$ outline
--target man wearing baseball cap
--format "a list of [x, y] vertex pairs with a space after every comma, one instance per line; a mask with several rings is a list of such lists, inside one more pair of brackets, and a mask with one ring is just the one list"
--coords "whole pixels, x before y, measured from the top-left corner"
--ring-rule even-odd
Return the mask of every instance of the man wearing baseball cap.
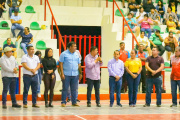
[[0, 62], [1, 69], [1, 73], [3, 84], [2, 101], [2, 107], [3, 109], [7, 109], [6, 103], [7, 99], [7, 95], [8, 89], [10, 89], [10, 93], [12, 102], [12, 107], [19, 108], [22, 106], [18, 104], [17, 105], [15, 93], [16, 87], [16, 77], [18, 72], [17, 68], [18, 70], [18, 65], [16, 61], [14, 56], [12, 56], [12, 48], [8, 47], [5, 47], [4, 50], [4, 55], [1, 57]]
[[[10, 17], [12, 25], [11, 29], [12, 35], [13, 33], [13, 38], [17, 38], [17, 36], [21, 35], [23, 33], [24, 27], [20, 24], [22, 24], [22, 20], [21, 16], [18, 15], [18, 11], [16, 10], [15, 9], [14, 13], [15, 14]], [[16, 37], [15, 31], [16, 29], [19, 30], [20, 30], [20, 31]]]

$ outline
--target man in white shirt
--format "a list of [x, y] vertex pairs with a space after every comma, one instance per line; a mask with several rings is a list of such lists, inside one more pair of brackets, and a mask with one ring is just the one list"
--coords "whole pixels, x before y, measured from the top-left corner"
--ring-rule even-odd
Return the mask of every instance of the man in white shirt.
[[32, 107], [34, 107], [39, 108], [39, 107], [36, 103], [37, 94], [38, 84], [38, 70], [40, 67], [40, 61], [38, 56], [34, 55], [34, 47], [32, 46], [28, 46], [27, 49], [28, 54], [25, 54], [22, 58], [21, 62], [23, 67], [23, 80], [24, 84], [23, 101], [23, 107], [25, 108], [29, 107], [27, 105], [27, 98], [30, 85], [31, 86], [32, 94]]
[[6, 103], [7, 99], [7, 93], [9, 88], [10, 88], [10, 92], [12, 103], [12, 107], [19, 108], [22, 106], [18, 104], [17, 105], [15, 93], [16, 87], [16, 76], [17, 76], [16, 74], [18, 73], [17, 68], [18, 70], [18, 65], [16, 61], [14, 56], [12, 56], [12, 48], [8, 47], [7, 46], [4, 50], [4, 56], [1, 57], [0, 61], [1, 69], [1, 73], [3, 84], [2, 101], [2, 107], [3, 109], [7, 109]]

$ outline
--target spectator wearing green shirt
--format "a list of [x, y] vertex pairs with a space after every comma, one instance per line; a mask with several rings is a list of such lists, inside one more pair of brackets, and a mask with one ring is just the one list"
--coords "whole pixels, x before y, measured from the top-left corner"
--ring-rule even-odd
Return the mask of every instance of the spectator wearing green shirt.
[[149, 39], [149, 40], [151, 44], [151, 49], [154, 47], [158, 47], [159, 51], [159, 55], [162, 56], [165, 51], [165, 49], [163, 45], [162, 47], [163, 38], [160, 34], [160, 31], [159, 30], [155, 30], [157, 31], [153, 34], [151, 36]]

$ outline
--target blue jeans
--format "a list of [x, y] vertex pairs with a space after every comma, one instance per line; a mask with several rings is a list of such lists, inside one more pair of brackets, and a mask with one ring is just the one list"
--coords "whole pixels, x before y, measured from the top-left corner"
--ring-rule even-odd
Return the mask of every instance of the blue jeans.
[[40, 89], [41, 83], [42, 78], [41, 69], [38, 69], [38, 88], [37, 93], [40, 93]]
[[159, 77], [155, 78], [147, 78], [146, 81], [146, 104], [149, 105], [151, 104], [151, 94], [153, 87], [153, 83], [155, 85], [156, 93], [157, 102], [156, 103], [157, 105], [161, 105], [161, 91], [162, 79], [160, 75]]
[[16, 102], [17, 104], [15, 95], [16, 85], [16, 78], [14, 77], [15, 78], [9, 77], [3, 77], [2, 79], [3, 83], [3, 87], [2, 98], [2, 104], [5, 105], [6, 105], [7, 97], [7, 93], [9, 88], [10, 88], [10, 92], [12, 103], [12, 104], [16, 104]]
[[173, 51], [172, 50], [170, 46], [168, 44], [166, 47], [165, 45], [165, 50], [167, 50], [169, 52]]
[[79, 79], [79, 75], [77, 76], [66, 76], [65, 74], [65, 80], [62, 80], [63, 84], [62, 97], [62, 102], [60, 103], [65, 104], [66, 104], [66, 99], [69, 87], [70, 87], [72, 99], [71, 98], [72, 104], [76, 104], [77, 103], [76, 100], [76, 95], [77, 97], [76, 93], [77, 95], [76, 89], [77, 91], [78, 84], [77, 84]]
[[19, 7], [10, 7], [9, 10], [9, 17], [13, 16], [12, 15], [12, 12], [15, 11], [19, 11]]
[[148, 33], [148, 38], [150, 38], [151, 34], [151, 29], [150, 28], [144, 29], [146, 28], [141, 28], [141, 31], [145, 32], [145, 36], [147, 37], [147, 35], [145, 31], [149, 32]]
[[21, 31], [19, 32], [17, 37], [23, 33], [24, 27], [18, 24], [14, 25], [14, 23], [11, 28], [11, 31], [13, 35], [13, 37], [16, 37], [15, 30], [17, 29]]
[[[71, 100], [71, 95], [70, 86], [67, 93], [67, 98]], [[76, 99], [78, 99], [78, 86], [76, 91], [76, 93], [77, 91], [76, 96], [77, 94]], [[79, 80], [78, 83], [79, 85]]]
[[38, 75], [33, 76], [35, 77], [30, 77], [26, 75], [23, 75], [24, 88], [23, 95], [23, 104], [26, 105], [27, 104], [27, 100], [29, 88], [31, 85], [32, 95], [32, 103], [35, 104], [36, 104], [37, 95], [38, 83]]
[[128, 72], [127, 77], [128, 86], [129, 92], [128, 90], [129, 100], [129, 105], [136, 105], [137, 96], [139, 83], [140, 82], [141, 74], [138, 75], [137, 78], [133, 79], [135, 78], [132, 78], [132, 77]]
[[179, 92], [180, 90], [180, 80], [171, 80], [171, 89], [172, 99], [172, 103], [176, 105], [177, 105], [177, 86], [179, 86]]
[[26, 47], [30, 46], [34, 46], [32, 44], [22, 43], [20, 45], [22, 48], [25, 54], [27, 54], [27, 50]]
[[91, 93], [94, 85], [95, 92], [96, 104], [99, 104], [100, 102], [100, 90], [99, 92], [100, 86], [100, 80], [92, 80], [88, 78], [87, 79], [87, 103], [90, 104], [91, 104]]
[[121, 97], [121, 91], [122, 81], [122, 77], [117, 81], [115, 81], [115, 77], [111, 77], [110, 75], [109, 80], [110, 94], [110, 104], [113, 104], [114, 102], [114, 92], [116, 88], [116, 93], [117, 105], [121, 104], [120, 103]]

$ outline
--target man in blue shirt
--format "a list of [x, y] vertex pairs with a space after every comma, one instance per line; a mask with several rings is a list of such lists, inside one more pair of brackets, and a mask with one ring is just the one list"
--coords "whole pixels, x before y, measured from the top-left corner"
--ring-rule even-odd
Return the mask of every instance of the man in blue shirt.
[[114, 58], [109, 61], [108, 64], [109, 80], [110, 96], [110, 107], [112, 107], [114, 102], [114, 92], [116, 88], [116, 90], [117, 106], [122, 107], [121, 103], [120, 102], [121, 96], [120, 98], [121, 94], [122, 78], [122, 77], [124, 73], [124, 65], [123, 61], [119, 60], [120, 54], [121, 53], [117, 50], [115, 51], [114, 52]]
[[13, 44], [11, 44], [11, 38], [7, 38], [7, 44], [4, 44], [3, 49], [3, 51], [5, 47], [10, 47], [12, 50], [13, 55], [12, 53], [12, 55], [16, 58], [17, 58], [17, 54], [15, 45]]
[[[12, 13], [12, 11], [19, 11], [19, 8], [22, 3], [22, 0], [7, 0], [7, 3], [9, 7], [9, 17], [11, 17]], [[19, 3], [20, 4], [17, 3], [18, 1]]]
[[[66, 106], [66, 98], [69, 86], [70, 86], [72, 101], [72, 106], [77, 107], [79, 107], [76, 100], [77, 92], [76, 92], [78, 85], [78, 80], [83, 78], [82, 77], [81, 62], [79, 57], [77, 53], [75, 52], [77, 47], [75, 42], [69, 42], [67, 46], [68, 49], [65, 51], [61, 53], [59, 61], [60, 61], [60, 76], [62, 80], [63, 83], [62, 98], [61, 106], [64, 107]], [[79, 69], [79, 73], [78, 71]]]
[[[135, 35], [136, 37], [139, 36], [140, 31], [140, 27], [137, 26], [136, 20], [132, 17], [132, 13], [128, 13], [128, 17], [126, 18], [126, 22], [127, 21], [129, 26], [134, 33], [135, 31]], [[126, 35], [129, 30], [129, 29], [126, 24], [125, 22], [126, 27], [125, 25], [124, 30], [124, 37], [126, 37]]]
[[18, 36], [22, 34], [24, 29], [24, 27], [19, 24], [22, 24], [22, 21], [21, 16], [18, 15], [18, 11], [15, 10], [14, 12], [14, 16], [13, 14], [10, 19], [11, 19], [12, 27], [11, 26], [11, 31], [13, 35], [13, 38], [16, 38], [15, 31], [17, 29], [21, 31], [19, 33]]

